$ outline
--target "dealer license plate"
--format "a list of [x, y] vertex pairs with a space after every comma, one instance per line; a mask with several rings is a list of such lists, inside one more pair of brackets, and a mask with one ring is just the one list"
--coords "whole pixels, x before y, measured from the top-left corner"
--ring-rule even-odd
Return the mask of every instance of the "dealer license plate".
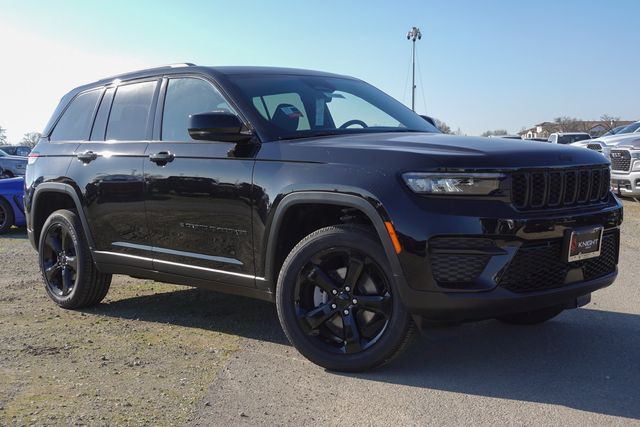
[[603, 231], [604, 227], [598, 226], [571, 230], [567, 244], [567, 261], [572, 262], [596, 257], [600, 256]]

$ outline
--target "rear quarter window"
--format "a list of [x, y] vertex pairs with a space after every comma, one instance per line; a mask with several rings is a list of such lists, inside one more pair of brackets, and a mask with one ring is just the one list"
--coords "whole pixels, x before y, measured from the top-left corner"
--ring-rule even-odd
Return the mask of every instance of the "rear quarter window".
[[106, 132], [106, 140], [116, 140], [139, 141], [148, 139], [151, 122], [151, 111], [153, 100], [157, 85], [157, 81], [149, 81], [145, 82], [122, 85], [117, 88], [109, 116]]
[[79, 141], [88, 139], [91, 127], [91, 123], [96, 106], [102, 90], [98, 89], [83, 93], [74, 98], [56, 125], [50, 137], [50, 141]]

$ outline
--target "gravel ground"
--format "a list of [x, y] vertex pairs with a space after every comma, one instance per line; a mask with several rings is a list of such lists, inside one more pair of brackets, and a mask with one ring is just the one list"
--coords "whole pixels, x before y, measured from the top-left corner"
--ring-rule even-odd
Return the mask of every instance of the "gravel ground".
[[640, 425], [640, 276], [636, 261], [640, 248], [640, 204], [626, 200], [619, 279], [613, 286], [595, 293], [591, 304], [582, 309], [567, 311], [551, 322], [533, 327], [514, 327], [492, 321], [428, 329], [394, 364], [364, 375], [343, 375], [326, 372], [302, 358], [288, 343], [279, 326], [274, 306], [260, 301], [116, 276], [106, 301], [94, 309], [76, 312], [59, 309], [45, 296], [36, 266], [36, 255], [20, 229], [0, 239], [0, 425], [236, 425], [240, 424], [281, 425], [323, 424], [334, 425], [496, 425]]

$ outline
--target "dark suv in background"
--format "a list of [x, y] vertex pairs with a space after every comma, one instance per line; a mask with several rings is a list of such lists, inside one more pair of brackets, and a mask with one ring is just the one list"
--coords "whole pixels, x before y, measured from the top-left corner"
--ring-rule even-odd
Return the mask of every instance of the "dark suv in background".
[[358, 79], [325, 73], [290, 69], [245, 67], [200, 67], [187, 64], [133, 72], [82, 86], [64, 95], [28, 161], [25, 202], [30, 240], [37, 249], [46, 291], [59, 306], [73, 309], [99, 303], [107, 293], [113, 273], [217, 290], [276, 302], [280, 321], [290, 341], [311, 361], [333, 370], [356, 371], [384, 364], [406, 346], [416, 324], [425, 326], [424, 320], [454, 322], [494, 318], [517, 324], [539, 323], [588, 302], [591, 292], [611, 284], [616, 277], [622, 207], [609, 190], [609, 162], [596, 152], [573, 147], [444, 135], [427, 121], [387, 95]]

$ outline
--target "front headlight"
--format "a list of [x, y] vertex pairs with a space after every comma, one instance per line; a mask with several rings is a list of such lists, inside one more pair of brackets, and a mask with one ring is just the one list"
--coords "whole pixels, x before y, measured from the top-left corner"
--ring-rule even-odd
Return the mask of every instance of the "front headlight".
[[495, 191], [499, 190], [501, 181], [505, 176], [501, 174], [487, 173], [429, 173], [409, 172], [402, 175], [405, 182], [414, 192], [421, 194], [446, 195], [489, 195]]
[[635, 160], [633, 163], [631, 171], [636, 172], [636, 171], [640, 171], [640, 160]]

